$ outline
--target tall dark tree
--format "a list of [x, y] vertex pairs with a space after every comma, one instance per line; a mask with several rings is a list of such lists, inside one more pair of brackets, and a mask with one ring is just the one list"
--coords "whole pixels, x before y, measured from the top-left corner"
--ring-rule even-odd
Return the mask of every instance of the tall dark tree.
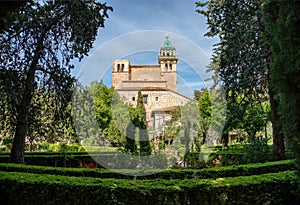
[[263, 16], [268, 38], [268, 44], [272, 53], [271, 74], [271, 85], [276, 95], [279, 105], [278, 109], [281, 114], [281, 124], [289, 140], [293, 142], [298, 160], [298, 168], [300, 171], [300, 148], [299, 144], [300, 140], [300, 66], [300, 39], [299, 35], [300, 31], [300, 1], [295, 1], [277, 0], [279, 1], [264, 0]]
[[134, 124], [136, 125], [139, 130], [139, 137], [140, 151], [141, 155], [149, 155], [151, 152], [151, 147], [149, 142], [149, 138], [147, 129], [146, 118], [146, 111], [143, 102], [143, 97], [141, 92], [140, 91], [138, 92], [137, 105], [135, 109], [136, 115], [134, 120]]
[[206, 6], [207, 10], [199, 10], [198, 12], [204, 14], [207, 18], [209, 32], [205, 35], [210, 36], [218, 36], [221, 42], [215, 46], [211, 67], [215, 70], [215, 74], [219, 76], [222, 83], [226, 89], [228, 110], [226, 127], [227, 131], [235, 126], [236, 119], [243, 121], [246, 110], [250, 107], [256, 106], [257, 102], [264, 103], [269, 100], [272, 114], [270, 119], [273, 125], [273, 158], [280, 159], [284, 158], [284, 137], [279, 122], [278, 101], [274, 98], [275, 94], [273, 89], [270, 85], [270, 68], [271, 54], [267, 42], [268, 40], [265, 35], [265, 28], [262, 19], [261, 10], [262, 0], [249, 1], [245, 0], [233, 0], [225, 1], [211, 0], [205, 3], [197, 3], [198, 6]]
[[131, 121], [128, 124], [126, 132], [126, 144], [125, 148], [133, 153], [136, 149], [136, 145], [135, 138], [136, 130], [140, 131], [139, 132], [139, 139], [140, 151], [141, 155], [147, 155], [151, 153], [151, 148], [149, 140], [149, 138], [147, 130], [146, 117], [146, 113], [145, 108], [143, 102], [143, 97], [141, 91], [139, 91], [138, 94], [137, 104], [136, 107], [130, 106], [129, 109], [130, 117]]
[[127, 126], [126, 131], [126, 139], [125, 148], [128, 152], [133, 153], [137, 150], [136, 142], [135, 138], [136, 132], [136, 128], [132, 122], [133, 121], [130, 121]]
[[89, 52], [97, 35], [98, 29], [104, 26], [104, 19], [108, 17], [107, 12], [113, 9], [104, 4], [94, 1], [72, 0], [74, 1], [55, 0], [57, 1], [28, 2], [24, 7], [16, 12], [17, 18], [0, 36], [0, 72], [1, 78], [5, 79], [4, 83], [6, 92], [16, 112], [16, 126], [10, 161], [16, 163], [24, 163], [24, 152], [25, 138], [28, 131], [28, 123], [29, 113], [34, 92], [37, 86], [44, 88], [55, 95], [57, 118], [67, 106], [71, 98], [71, 92], [66, 92], [73, 86], [74, 80], [70, 73], [71, 69], [75, 67], [70, 62], [77, 57], [80, 61]]

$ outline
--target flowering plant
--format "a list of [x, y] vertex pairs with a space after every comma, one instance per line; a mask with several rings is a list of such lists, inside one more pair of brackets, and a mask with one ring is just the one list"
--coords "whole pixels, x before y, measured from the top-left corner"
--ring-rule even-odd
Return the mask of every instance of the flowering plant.
[[210, 168], [217, 167], [222, 167], [221, 158], [222, 160], [222, 156], [220, 153], [218, 156], [213, 159], [210, 165]]
[[90, 164], [83, 162], [85, 163], [79, 162], [79, 168], [96, 168], [98, 167], [91, 162]]

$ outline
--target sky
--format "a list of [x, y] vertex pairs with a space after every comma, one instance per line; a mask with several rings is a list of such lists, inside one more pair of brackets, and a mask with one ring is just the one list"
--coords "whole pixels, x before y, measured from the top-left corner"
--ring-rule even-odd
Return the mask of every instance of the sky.
[[109, 12], [109, 17], [105, 22], [105, 28], [101, 28], [93, 47], [88, 56], [81, 62], [77, 62], [72, 74], [77, 77], [80, 83], [87, 85], [93, 80], [102, 80], [107, 86], [111, 86], [111, 65], [113, 60], [118, 59], [129, 59], [131, 64], [158, 64], [157, 58], [160, 47], [164, 43], [166, 34], [168, 34], [177, 51], [179, 59], [177, 67], [178, 92], [192, 97], [193, 90], [200, 89], [208, 86], [204, 79], [209, 78], [209, 74], [205, 72], [206, 67], [209, 63], [209, 59], [212, 54], [212, 45], [218, 42], [216, 38], [203, 37], [207, 31], [206, 18], [196, 12], [196, 7], [195, 0], [106, 0], [108, 6], [113, 6], [113, 12]]

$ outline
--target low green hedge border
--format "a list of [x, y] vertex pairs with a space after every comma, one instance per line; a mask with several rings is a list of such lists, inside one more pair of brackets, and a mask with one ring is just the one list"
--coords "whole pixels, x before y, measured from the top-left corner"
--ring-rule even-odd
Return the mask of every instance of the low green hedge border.
[[[115, 166], [113, 167], [117, 169], [122, 167], [122, 163], [124, 163], [122, 159], [116, 159], [116, 155], [119, 153], [109, 152], [92, 152], [88, 154], [85, 152], [56, 153], [50, 152], [32, 152], [30, 153], [26, 153], [24, 161], [28, 165], [48, 166], [55, 167], [78, 167], [81, 162], [97, 164], [96, 161], [100, 161], [110, 163], [110, 167]], [[225, 166], [236, 164], [245, 164], [241, 159], [243, 158], [243, 154], [222, 154], [222, 159], [220, 159], [221, 164]], [[201, 169], [207, 167], [207, 163], [203, 162], [204, 161], [199, 161], [199, 153], [190, 153], [185, 161], [189, 164], [190, 168], [197, 169]], [[9, 154], [0, 154], [0, 163], [9, 163]], [[218, 154], [211, 154], [210, 159], [218, 158]], [[237, 161], [227, 161], [230, 159], [237, 159]], [[111, 164], [110, 161], [114, 161], [115, 164]], [[102, 167], [101, 164], [98, 164], [98, 167]], [[287, 159], [292, 159], [291, 157]], [[135, 166], [133, 163], [133, 167]], [[174, 166], [179, 167], [180, 166]]]
[[[116, 152], [110, 151], [103, 151], [99, 152], [95, 151], [87, 152], [88, 151], [72, 152], [48, 152], [44, 151], [42, 152], [25, 152], [25, 156], [43, 156], [48, 156], [50, 155], [55, 156], [59, 156], [63, 154], [66, 155], [71, 155], [69, 156], [78, 155], [87, 155], [100, 154], [98, 153], [105, 154], [113, 154]], [[0, 152], [0, 156], [10, 156], [10, 153], [8, 152]]]
[[[165, 170], [152, 175], [140, 176], [133, 176], [138, 174], [133, 170], [122, 170], [123, 173], [127, 173], [129, 175], [123, 175], [113, 171], [105, 169], [79, 168], [64, 168], [52, 167], [36, 166], [17, 164], [6, 164], [0, 163], [0, 171], [21, 172], [43, 174], [49, 174], [71, 176], [79, 176], [101, 178], [107, 178], [130, 179], [154, 179], [158, 178], [165, 179], [201, 179], [226, 177], [245, 176], [280, 172], [295, 169], [294, 160], [284, 160], [282, 161], [277, 161], [273, 162], [252, 164], [244, 165], [238, 165], [230, 166], [219, 168], [209, 168], [197, 170], [185, 169], [178, 170], [174, 169], [169, 170]], [[148, 173], [155, 171], [153, 170], [149, 170]], [[147, 174], [147, 171], [144, 172]]]
[[[64, 155], [59, 155], [57, 152], [55, 155], [51, 154], [47, 155], [25, 155], [24, 160], [27, 165], [49, 166], [56, 167], [78, 167], [80, 162], [92, 163], [96, 163], [94, 159], [93, 160], [92, 155], [87, 154], [77, 155], [70, 155], [72, 154]], [[8, 163], [9, 161], [9, 156], [6, 156], [0, 155], [0, 163]], [[113, 157], [116, 155], [110, 154], [102, 154], [101, 157], [105, 158], [103, 159], [108, 159]]]
[[71, 177], [65, 176], [36, 174], [17, 172], [0, 172], [0, 182], [1, 204], [70, 204], [74, 205], [79, 204], [131, 204], [129, 205], [152, 204], [235, 204], [299, 204], [300, 199], [294, 190], [297, 190], [298, 184], [296, 183], [297, 175], [292, 171], [259, 175], [212, 179], [194, 180], [189, 179], [181, 180], [176, 179], [170, 180], [161, 179], [151, 180], [104, 179], [84, 177]]

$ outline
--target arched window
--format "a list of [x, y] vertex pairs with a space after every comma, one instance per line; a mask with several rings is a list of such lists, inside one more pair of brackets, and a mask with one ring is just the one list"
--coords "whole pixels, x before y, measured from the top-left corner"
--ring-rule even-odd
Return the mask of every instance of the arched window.
[[117, 72], [120, 72], [120, 64], [117, 64]]
[[122, 64], [121, 71], [122, 72], [124, 72], [124, 64]]
[[169, 67], [171, 71], [172, 69], [172, 64], [170, 62]]

